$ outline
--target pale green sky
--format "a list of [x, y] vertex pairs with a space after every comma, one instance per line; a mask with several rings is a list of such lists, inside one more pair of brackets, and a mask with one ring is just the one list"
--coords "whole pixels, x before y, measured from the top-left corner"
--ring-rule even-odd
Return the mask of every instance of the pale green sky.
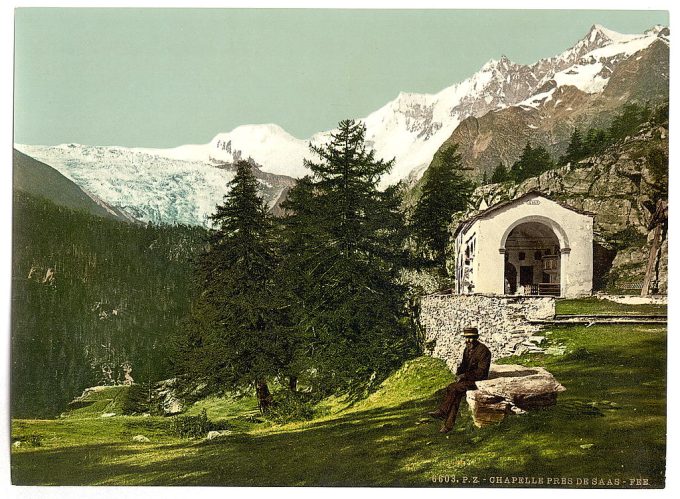
[[84, 9], [25, 8], [15, 10], [15, 142], [33, 144], [83, 143], [87, 144], [162, 147], [208, 142], [216, 133], [228, 131], [241, 124], [276, 123], [300, 139], [318, 131], [332, 128], [340, 119], [367, 115], [395, 97], [401, 91], [434, 93], [473, 74], [489, 59], [506, 55], [515, 62], [529, 63], [565, 50], [585, 35], [595, 22], [622, 33], [638, 33], [656, 24], [669, 25], [666, 11], [648, 11], [346, 10]]

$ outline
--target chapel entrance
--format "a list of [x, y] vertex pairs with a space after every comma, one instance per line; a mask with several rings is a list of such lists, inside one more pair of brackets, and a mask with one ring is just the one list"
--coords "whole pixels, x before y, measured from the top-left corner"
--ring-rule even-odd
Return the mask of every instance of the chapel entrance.
[[504, 274], [506, 293], [512, 294], [535, 295], [547, 295], [560, 296], [561, 264], [560, 246], [558, 238], [550, 227], [540, 222], [531, 221], [519, 224], [509, 233], [505, 245], [505, 267]]

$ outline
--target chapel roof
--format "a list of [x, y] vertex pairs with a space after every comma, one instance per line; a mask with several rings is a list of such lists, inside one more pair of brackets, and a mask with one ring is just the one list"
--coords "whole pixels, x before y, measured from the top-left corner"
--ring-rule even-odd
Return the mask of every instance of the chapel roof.
[[571, 211], [584, 215], [593, 217], [594, 213], [573, 207], [565, 203], [555, 199], [536, 189], [533, 189], [516, 198], [500, 202], [460, 222], [454, 233], [454, 239], [461, 231], [465, 232], [478, 220], [486, 218], [491, 214], [501, 209], [514, 204], [518, 204], [527, 197], [535, 196], [539, 196], [556, 203], [562, 207]]

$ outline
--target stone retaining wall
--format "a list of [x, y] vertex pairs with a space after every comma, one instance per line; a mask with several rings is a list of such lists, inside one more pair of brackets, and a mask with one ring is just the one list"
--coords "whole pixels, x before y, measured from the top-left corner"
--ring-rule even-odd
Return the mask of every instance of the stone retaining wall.
[[638, 295], [612, 295], [599, 293], [595, 295], [598, 299], [611, 301], [623, 304], [634, 305], [646, 304], [667, 305], [667, 295], [651, 295], [643, 297]]
[[446, 361], [449, 368], [454, 370], [460, 361], [465, 344], [462, 332], [464, 327], [477, 327], [480, 334], [480, 341], [489, 347], [494, 361], [502, 357], [530, 352], [541, 351], [534, 341], [541, 341], [535, 335], [541, 326], [529, 324], [528, 320], [552, 319], [555, 314], [555, 297], [527, 297], [472, 294], [468, 295], [444, 294], [433, 294], [421, 297], [420, 322], [424, 329], [425, 349], [428, 354]]

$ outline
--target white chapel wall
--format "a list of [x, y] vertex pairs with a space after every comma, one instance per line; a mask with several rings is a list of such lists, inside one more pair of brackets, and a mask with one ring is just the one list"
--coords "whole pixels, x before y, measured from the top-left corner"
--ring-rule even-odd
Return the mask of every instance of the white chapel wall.
[[592, 218], [568, 209], [549, 199], [537, 195], [527, 198], [519, 204], [512, 204], [499, 209], [485, 218], [477, 220], [467, 233], [474, 230], [476, 234], [476, 254], [473, 263], [474, 293], [505, 294], [504, 273], [504, 254], [499, 250], [504, 247], [504, 240], [513, 228], [524, 222], [540, 222], [552, 228], [560, 243], [560, 248], [570, 248], [561, 254], [561, 289], [563, 297], [574, 297], [590, 295], [592, 291], [593, 258], [592, 253]]

